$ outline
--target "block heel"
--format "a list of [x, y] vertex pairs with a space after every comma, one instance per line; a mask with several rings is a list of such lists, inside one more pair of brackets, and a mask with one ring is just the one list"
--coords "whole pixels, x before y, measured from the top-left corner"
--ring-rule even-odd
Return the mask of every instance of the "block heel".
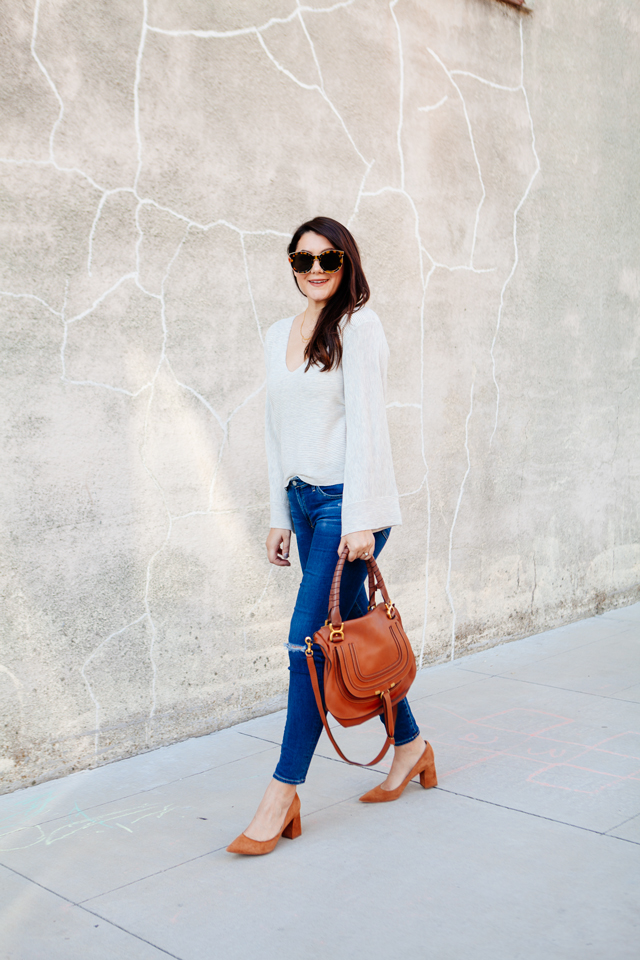
[[287, 825], [283, 831], [282, 836], [292, 840], [298, 838], [301, 834], [301, 819], [298, 813]]
[[427, 747], [430, 752], [430, 762], [420, 773], [420, 783], [423, 788], [426, 789], [437, 786], [438, 783], [433, 754], [433, 751], [429, 743]]

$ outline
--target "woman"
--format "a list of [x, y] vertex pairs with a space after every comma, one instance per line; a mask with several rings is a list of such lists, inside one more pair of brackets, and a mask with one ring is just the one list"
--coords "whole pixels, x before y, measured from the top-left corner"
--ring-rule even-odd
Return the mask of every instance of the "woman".
[[[270, 563], [288, 567], [291, 532], [295, 532], [303, 574], [289, 632], [290, 681], [286, 724], [278, 767], [248, 828], [227, 849], [234, 853], [259, 854], [271, 852], [282, 834], [292, 839], [300, 834], [300, 802], [295, 788], [304, 781], [322, 728], [306, 663], [304, 637], [313, 635], [325, 622], [331, 582], [338, 556], [348, 547], [348, 560], [342, 577], [340, 606], [347, 620], [365, 615], [368, 603], [365, 588], [366, 558], [380, 554], [392, 526], [401, 523], [398, 496], [393, 472], [385, 406], [385, 388], [388, 348], [379, 317], [365, 305], [370, 295], [356, 242], [346, 228], [332, 219], [319, 216], [298, 227], [288, 248], [296, 286], [307, 299], [306, 309], [298, 316], [279, 321], [269, 329], [264, 343], [267, 368], [266, 439], [271, 496], [271, 526], [266, 543]], [[393, 762], [386, 781], [359, 799], [368, 802], [396, 800], [411, 778], [420, 774], [423, 786], [437, 783], [431, 747], [424, 743], [406, 699], [398, 704]], [[314, 660], [322, 690], [323, 662], [321, 650], [314, 643]]]

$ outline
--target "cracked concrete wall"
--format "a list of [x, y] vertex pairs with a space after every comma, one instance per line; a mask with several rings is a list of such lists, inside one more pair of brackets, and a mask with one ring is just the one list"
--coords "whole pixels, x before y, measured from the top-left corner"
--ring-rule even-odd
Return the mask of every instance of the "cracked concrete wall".
[[422, 664], [543, 629], [637, 599], [640, 561], [638, 352], [640, 287], [637, 158], [640, 14], [627, 0], [540, 0], [530, 17], [488, 0], [307, 0], [219, 0], [205, 4], [191, 0], [22, 0], [2, 7], [2, 93], [0, 167], [3, 212], [0, 287], [2, 354], [2, 644], [0, 692], [5, 790], [225, 726], [281, 705], [287, 680], [284, 641], [299, 574], [268, 567], [263, 546], [268, 519], [263, 427], [262, 337], [271, 323], [302, 308], [285, 260], [286, 239], [302, 219], [320, 212], [349, 223], [360, 241], [376, 308], [391, 344], [389, 413], [404, 520], [386, 549], [382, 566]]

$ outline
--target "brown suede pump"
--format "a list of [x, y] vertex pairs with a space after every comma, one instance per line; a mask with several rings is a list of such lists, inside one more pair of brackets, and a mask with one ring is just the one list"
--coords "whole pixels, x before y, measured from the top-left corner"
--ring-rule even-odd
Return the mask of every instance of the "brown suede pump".
[[300, 800], [296, 792], [285, 818], [283, 829], [274, 837], [266, 841], [259, 841], [249, 838], [242, 832], [227, 848], [228, 852], [246, 855], [261, 855], [269, 853], [274, 849], [281, 836], [291, 839], [301, 836]]
[[395, 790], [383, 790], [381, 786], [377, 786], [359, 798], [361, 802], [371, 803], [392, 801], [399, 798], [407, 785], [416, 775], [420, 774], [420, 783], [423, 788], [436, 787], [437, 781], [433, 750], [430, 744], [425, 741], [425, 750], [420, 758], [400, 785]]

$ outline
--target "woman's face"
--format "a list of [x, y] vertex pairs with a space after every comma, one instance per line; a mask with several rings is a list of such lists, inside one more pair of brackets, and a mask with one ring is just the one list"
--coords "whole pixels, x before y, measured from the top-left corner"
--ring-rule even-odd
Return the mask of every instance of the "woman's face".
[[[314, 301], [318, 304], [322, 304], [330, 299], [337, 290], [342, 280], [344, 269], [343, 265], [338, 272], [330, 274], [326, 273], [321, 269], [319, 261], [315, 260], [311, 271], [307, 274], [295, 274], [298, 285], [301, 291], [310, 301]], [[302, 235], [297, 245], [295, 252], [306, 251], [317, 255], [329, 249], [335, 249], [334, 245], [324, 236], [308, 231]]]

